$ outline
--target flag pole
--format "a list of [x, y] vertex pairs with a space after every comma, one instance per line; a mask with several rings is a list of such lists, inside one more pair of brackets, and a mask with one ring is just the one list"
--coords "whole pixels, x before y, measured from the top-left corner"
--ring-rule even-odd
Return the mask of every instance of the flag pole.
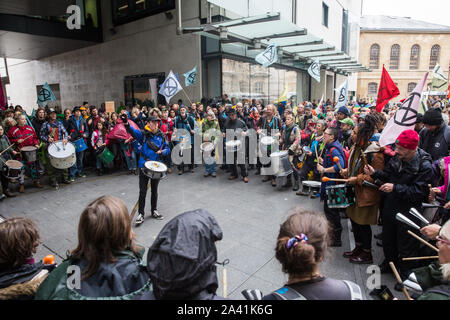
[[182, 90], [188, 99], [190, 103], [191, 106], [192, 104], [192, 102], [189, 97], [185, 91], [183, 87], [182, 86]]

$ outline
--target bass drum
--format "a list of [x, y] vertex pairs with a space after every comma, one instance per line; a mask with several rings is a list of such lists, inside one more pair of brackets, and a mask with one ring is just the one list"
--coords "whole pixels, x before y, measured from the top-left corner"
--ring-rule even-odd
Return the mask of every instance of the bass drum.
[[75, 146], [70, 142], [65, 145], [62, 141], [58, 141], [49, 145], [48, 149], [48, 153], [51, 165], [55, 168], [60, 169], [67, 169], [73, 166], [76, 162]]

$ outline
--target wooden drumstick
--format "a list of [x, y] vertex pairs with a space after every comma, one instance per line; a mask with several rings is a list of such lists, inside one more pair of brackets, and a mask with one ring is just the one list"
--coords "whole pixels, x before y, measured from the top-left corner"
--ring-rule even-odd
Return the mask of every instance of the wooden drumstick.
[[407, 261], [420, 260], [433, 259], [437, 259], [440, 257], [438, 256], [426, 256], [422, 257], [414, 257], [402, 258], [403, 261]]
[[334, 157], [333, 160], [338, 166], [341, 171], [344, 169], [342, 168], [338, 157]]
[[389, 262], [389, 264], [396, 278], [398, 283], [401, 285], [402, 285], [402, 290], [405, 296], [408, 300], [413, 300], [409, 295], [406, 289], [403, 285], [403, 283], [393, 262]]
[[224, 266], [222, 273], [222, 281], [223, 293], [223, 297], [226, 298], [227, 298], [227, 273], [225, 268]]
[[[17, 143], [14, 143], [12, 144], [4, 150], [1, 152], [0, 151], [0, 156], [5, 152], [16, 144]], [[27, 136], [27, 137], [23, 139], [22, 143], [29, 138], [33, 136], [31, 135]]]
[[429, 246], [429, 247], [437, 252], [439, 252], [439, 249], [429, 243], [423, 239], [418, 236], [414, 233], [409, 230], [408, 229], [408, 234], [409, 234], [426, 245]]
[[323, 177], [322, 180], [322, 182], [331, 182], [329, 181], [336, 182], [346, 182], [347, 184], [348, 180], [349, 179], [336, 179], [325, 177]]

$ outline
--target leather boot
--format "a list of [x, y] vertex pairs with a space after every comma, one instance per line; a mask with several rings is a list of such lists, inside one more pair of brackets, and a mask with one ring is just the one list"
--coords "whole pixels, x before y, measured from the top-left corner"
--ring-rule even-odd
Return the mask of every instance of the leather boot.
[[343, 257], [347, 258], [351, 258], [353, 256], [359, 255], [362, 250], [363, 249], [359, 246], [355, 246], [355, 247], [352, 251], [348, 251], [343, 253]]
[[372, 264], [373, 262], [371, 251], [369, 251], [362, 249], [359, 255], [357, 255], [350, 257], [349, 261], [352, 263], [357, 264]]
[[293, 191], [298, 191], [299, 189], [299, 182], [296, 178], [294, 181]]

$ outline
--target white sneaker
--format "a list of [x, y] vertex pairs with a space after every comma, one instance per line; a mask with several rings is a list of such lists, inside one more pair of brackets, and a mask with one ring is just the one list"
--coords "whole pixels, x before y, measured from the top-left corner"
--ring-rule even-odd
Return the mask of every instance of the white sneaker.
[[135, 222], [136, 225], [139, 225], [143, 223], [144, 221], [144, 215], [140, 214], [138, 214], [138, 216]]
[[161, 220], [164, 218], [163, 216], [159, 214], [157, 210], [154, 210], [152, 213], [152, 217], [156, 219]]

